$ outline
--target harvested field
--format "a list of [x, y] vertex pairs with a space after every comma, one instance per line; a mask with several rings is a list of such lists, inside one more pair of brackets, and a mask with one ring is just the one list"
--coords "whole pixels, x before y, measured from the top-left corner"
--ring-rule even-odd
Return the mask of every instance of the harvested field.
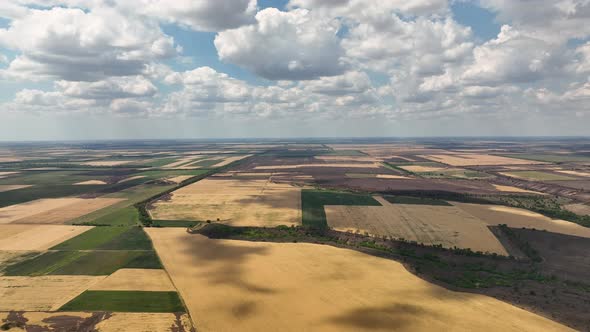
[[179, 159], [176, 161], [162, 166], [162, 168], [166, 169], [170, 169], [179, 168], [179, 166], [190, 163], [196, 160], [200, 159], [200, 157], [190, 156], [191, 157], [187, 157]]
[[545, 230], [556, 233], [590, 238], [590, 229], [568, 221], [555, 219], [550, 218], [537, 213], [522, 209], [496, 205], [490, 205], [463, 203], [453, 202], [453, 204], [468, 213], [482, 220], [489, 225], [505, 224], [514, 228], [534, 228], [540, 230]]
[[440, 244], [447, 248], [457, 247], [462, 248], [469, 248], [475, 251], [480, 251], [508, 255], [503, 246], [489, 230], [487, 224], [458, 208], [451, 206], [392, 204], [380, 197], [374, 197], [384, 206], [325, 206], [328, 225], [336, 230], [368, 233], [374, 236], [389, 236], [431, 245], [436, 245]]
[[572, 170], [554, 170], [557, 172], [570, 175], [585, 177], [590, 177], [590, 173], [589, 172], [585, 172]]
[[347, 178], [355, 178], [359, 179], [366, 178], [370, 178], [389, 179], [409, 179], [408, 177], [399, 175], [387, 174], [380, 174], [360, 173], [346, 173]]
[[492, 184], [496, 190], [503, 192], [509, 192], [528, 193], [533, 194], [546, 195], [546, 194], [539, 192], [522, 189], [517, 187], [502, 185]]
[[135, 180], [138, 179], [144, 178], [147, 176], [141, 175], [136, 175], [138, 176], [134, 176], [126, 178], [118, 182], [118, 183], [122, 183]]
[[32, 311], [57, 310], [67, 302], [79, 295], [95, 283], [105, 277], [85, 276], [52, 276], [30, 277], [14, 277], [0, 276], [0, 285], [0, 311]]
[[579, 215], [590, 215], [590, 205], [588, 205], [580, 203], [576, 203], [574, 204], [569, 204], [564, 206], [565, 209], [569, 211], [573, 212]]
[[123, 165], [134, 162], [134, 160], [118, 160], [116, 161], [93, 161], [82, 163], [82, 165], [93, 166], [118, 166]]
[[516, 171], [512, 172], [501, 172], [502, 175], [519, 179], [537, 181], [546, 181], [567, 180], [575, 180], [574, 178], [563, 175], [553, 173], [538, 171]]
[[379, 168], [382, 166], [378, 163], [343, 163], [339, 164], [335, 163], [334, 164], [330, 163], [325, 164], [310, 164], [290, 165], [260, 166], [253, 167], [255, 168], [253, 169], [260, 170], [287, 169], [312, 168], [312, 167], [323, 168], [321, 167], [330, 168]]
[[299, 225], [301, 221], [301, 208], [300, 189], [286, 184], [279, 184], [273, 183], [268, 180], [250, 179], [205, 179], [174, 191], [169, 200], [161, 200], [155, 203], [150, 211], [154, 220], [193, 220], [197, 221], [218, 220], [223, 223], [236, 226], [260, 226]]
[[334, 156], [326, 155], [324, 156], [315, 156], [314, 159], [330, 162], [359, 162], [372, 163], [379, 162], [380, 160], [376, 158], [367, 156]]
[[[81, 326], [88, 327], [91, 331], [110, 332], [139, 331], [154, 331], [187, 332], [192, 331], [193, 326], [188, 315], [177, 313], [134, 313], [90, 312], [24, 312], [20, 313], [10, 312], [0, 312], [0, 321], [17, 323], [28, 331], [41, 331], [52, 332], [75, 331]], [[15, 328], [8, 331], [23, 331], [19, 328]]]
[[427, 172], [438, 172], [446, 170], [446, 168], [440, 167], [425, 166], [415, 165], [409, 165], [405, 166], [398, 166], [398, 167], [410, 172], [416, 173]]
[[233, 157], [226, 158], [222, 161], [218, 163], [213, 165], [212, 167], [222, 167], [230, 164], [236, 161], [238, 161], [249, 157], [253, 155], [242, 155], [240, 156], [231, 156]]
[[543, 162], [511, 158], [499, 156], [483, 154], [429, 154], [420, 156], [433, 161], [439, 162], [453, 166], [470, 166], [499, 165], [508, 165], [531, 164], [542, 164]]
[[359, 252], [322, 245], [296, 243], [265, 243], [225, 240], [211, 240], [199, 235], [191, 235], [181, 229], [165, 228], [161, 229], [151, 228], [148, 232], [166, 268], [185, 301], [191, 315], [200, 331], [229, 331], [239, 326], [241, 331], [315, 331], [476, 331], [489, 330], [490, 326], [502, 331], [571, 331], [571, 329], [547, 319], [487, 296], [450, 291], [423, 280], [407, 271], [401, 263], [368, 255]]
[[191, 175], [180, 175], [182, 176], [177, 176], [169, 178], [165, 178], [165, 181], [177, 184], [179, 184], [184, 181], [193, 177], [195, 177]]
[[165, 270], [159, 269], [120, 269], [103, 280], [93, 285], [89, 290], [108, 290], [131, 291], [176, 291], [170, 280]]
[[5, 178], [5, 177], [19, 173], [20, 172], [12, 172], [4, 171], [0, 171], [0, 179]]
[[95, 198], [91, 199], [73, 198], [57, 198], [55, 199], [42, 199], [0, 208], [0, 224], [13, 223], [31, 223], [54, 224], [62, 224], [68, 221], [109, 206], [124, 200], [119, 198]]
[[0, 185], [0, 192], [4, 192], [8, 191], [21, 189], [30, 187], [33, 185]]
[[104, 185], [108, 184], [104, 181], [100, 180], [87, 180], [89, 181], [84, 181], [73, 184], [75, 185]]
[[0, 224], [0, 250], [16, 251], [29, 250], [46, 250], [56, 245], [87, 231], [94, 227], [92, 226], [47, 225]]

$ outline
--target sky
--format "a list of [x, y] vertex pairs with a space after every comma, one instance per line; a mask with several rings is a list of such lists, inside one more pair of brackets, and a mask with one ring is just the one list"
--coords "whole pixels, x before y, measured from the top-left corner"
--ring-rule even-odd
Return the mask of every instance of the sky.
[[590, 136], [590, 0], [201, 0], [0, 0], [0, 140], [52, 140], [193, 138], [451, 136]]

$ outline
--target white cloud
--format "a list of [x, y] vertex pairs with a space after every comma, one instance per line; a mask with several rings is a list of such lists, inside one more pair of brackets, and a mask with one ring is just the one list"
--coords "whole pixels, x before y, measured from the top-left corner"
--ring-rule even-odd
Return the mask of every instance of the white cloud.
[[141, 0], [139, 4], [127, 1], [120, 1], [122, 6], [127, 6], [131, 10], [138, 11], [145, 15], [158, 18], [168, 22], [176, 23], [190, 27], [192, 29], [202, 31], [219, 31], [232, 28], [236, 28], [246, 24], [253, 23], [257, 4], [256, 0], [177, 0], [173, 1], [157, 0]]
[[56, 88], [65, 96], [73, 98], [88, 99], [113, 99], [139, 97], [151, 97], [157, 92], [157, 88], [148, 80], [141, 76], [133, 77], [120, 77], [110, 78], [106, 80], [94, 82], [80, 82], [60, 81], [56, 82]]
[[298, 9], [288, 12], [282, 12], [273, 8], [260, 11], [256, 16], [257, 24], [220, 32], [215, 39], [215, 43], [220, 59], [246, 68], [262, 77], [273, 80], [301, 80], [312, 79], [323, 76], [333, 76], [342, 73], [345, 67], [342, 58], [343, 53], [337, 33], [339, 28], [337, 21], [322, 19], [313, 16], [311, 12], [303, 9]]
[[45, 79], [53, 77], [59, 79], [73, 81], [92, 81], [114, 76], [124, 76], [140, 74], [150, 62], [176, 55], [177, 52], [172, 38], [164, 34], [156, 23], [134, 17], [125, 16], [113, 9], [105, 8], [97, 8], [88, 12], [78, 9], [55, 7], [49, 10], [30, 10], [28, 15], [13, 20], [9, 28], [0, 30], [0, 45], [21, 52], [10, 64], [3, 76], [27, 79]]

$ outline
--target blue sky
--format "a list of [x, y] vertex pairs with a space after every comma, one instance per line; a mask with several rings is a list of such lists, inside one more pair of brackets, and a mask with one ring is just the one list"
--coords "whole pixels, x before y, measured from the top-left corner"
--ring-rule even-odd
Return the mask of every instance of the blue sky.
[[525, 0], [510, 2], [494, 0], [463, 1], [417, 0], [379, 2], [364, 0], [283, 0], [195, 0], [183, 4], [161, 0], [108, 0], [88, 1], [60, 0], [60, 7], [39, 7], [29, 0], [0, 2], [0, 140], [162, 137], [167, 138], [183, 137], [369, 136], [520, 135], [587, 135], [590, 91], [590, 27], [584, 23], [590, 20], [590, 4], [580, 0], [539, 0], [534, 7]]

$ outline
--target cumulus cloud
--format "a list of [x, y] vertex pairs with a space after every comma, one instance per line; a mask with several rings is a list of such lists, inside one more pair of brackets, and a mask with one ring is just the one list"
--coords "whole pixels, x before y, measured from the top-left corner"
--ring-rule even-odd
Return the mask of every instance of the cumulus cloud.
[[258, 12], [256, 16], [256, 24], [220, 32], [215, 39], [215, 43], [220, 59], [246, 68], [260, 76], [272, 80], [306, 80], [324, 76], [332, 76], [340, 74], [345, 70], [345, 64], [342, 59], [343, 51], [337, 34], [339, 27], [338, 22], [315, 17], [309, 10], [299, 9], [287, 12], [283, 12], [273, 8], [269, 8]]
[[113, 76], [139, 75], [150, 62], [173, 56], [177, 54], [173, 38], [164, 34], [156, 23], [124, 15], [111, 8], [97, 8], [87, 12], [80, 9], [55, 7], [48, 10], [30, 10], [28, 15], [13, 20], [8, 28], [0, 30], [0, 45], [20, 52], [5, 71], [4, 76], [27, 79], [54, 78], [71, 81], [94, 81]]
[[[142, 14], [153, 17], [157, 17], [168, 22], [181, 24], [195, 30], [204, 31], [219, 31], [232, 28], [236, 28], [254, 22], [254, 15], [256, 14], [257, 4], [257, 0], [178, 0], [174, 1], [156, 0], [141, 0], [139, 4], [126, 1], [131, 10], [139, 10]], [[122, 6], [126, 5], [124, 1], [120, 1]]]

